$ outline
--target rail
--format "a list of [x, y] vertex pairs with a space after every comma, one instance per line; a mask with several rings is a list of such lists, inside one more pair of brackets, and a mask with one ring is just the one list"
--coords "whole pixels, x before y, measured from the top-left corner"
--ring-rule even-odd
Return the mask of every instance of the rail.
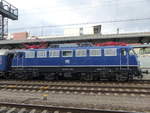
[[59, 92], [66, 94], [64, 93], [71, 94], [69, 93], [76, 94], [86, 94], [103, 95], [111, 95], [109, 94], [117, 95], [115, 94], [124, 95], [130, 95], [148, 96], [150, 95], [150, 89], [149, 84], [142, 84], [142, 87], [141, 84], [132, 85], [130, 84], [126, 85], [122, 84], [114, 85], [116, 84], [112, 84], [106, 85], [108, 84], [90, 85], [86, 85], [70, 84], [62, 84], [58, 85], [54, 84], [49, 85], [43, 84], [20, 84], [4, 83], [0, 83], [0, 90], [18, 90], [26, 91], [30, 92], [31, 91], [37, 92], [39, 91], [44, 92], [47, 91], [45, 92], [61, 93]]
[[[17, 109], [15, 108], [20, 108], [20, 112], [23, 108], [25, 110], [23, 111], [28, 111], [29, 113], [28, 109], [32, 110], [30, 111], [35, 111], [31, 113], [36, 113], [39, 109], [41, 112], [42, 113], [48, 113], [50, 111], [52, 113], [57, 113], [55, 112], [60, 113], [138, 113], [136, 112], [127, 111], [119, 110], [112, 110], [96, 109], [80, 108], [68, 107], [58, 106], [54, 106], [40, 105], [26, 104], [14, 103], [0, 102], [0, 106], [5, 106], [5, 110], [7, 107], [11, 107], [10, 111], [14, 111], [13, 112]], [[0, 109], [1, 111], [3, 110], [4, 112], [4, 107]]]

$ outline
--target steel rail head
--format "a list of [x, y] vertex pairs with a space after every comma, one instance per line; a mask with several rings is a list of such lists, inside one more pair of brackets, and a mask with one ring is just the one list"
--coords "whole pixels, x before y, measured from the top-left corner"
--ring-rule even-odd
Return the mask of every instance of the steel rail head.
[[0, 106], [4, 106], [19, 108], [33, 109], [37, 110], [41, 109], [39, 110], [45, 110], [49, 111], [47, 110], [54, 111], [68, 112], [75, 113], [84, 113], [82, 112], [86, 113], [84, 112], [89, 113], [140, 113], [138, 112], [127, 111], [119, 110], [113, 110], [97, 109], [83, 108], [67, 107], [58, 106], [42, 105], [38, 105], [28, 104], [12, 103], [4, 102], [0, 102]]

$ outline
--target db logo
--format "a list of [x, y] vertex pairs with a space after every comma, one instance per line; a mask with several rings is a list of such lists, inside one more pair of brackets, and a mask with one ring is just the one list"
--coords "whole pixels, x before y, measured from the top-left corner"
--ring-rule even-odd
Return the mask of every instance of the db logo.
[[65, 60], [65, 64], [70, 64], [70, 60]]

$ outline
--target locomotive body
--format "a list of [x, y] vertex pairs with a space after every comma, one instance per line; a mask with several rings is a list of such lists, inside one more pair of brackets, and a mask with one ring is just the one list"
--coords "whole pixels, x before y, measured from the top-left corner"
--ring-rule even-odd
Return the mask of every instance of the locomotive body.
[[93, 80], [107, 79], [112, 80], [127, 80], [132, 79], [135, 77], [142, 77], [139, 67], [139, 63], [138, 62], [137, 57], [132, 48], [128, 46], [106, 46], [104, 47], [86, 47], [56, 48], [39, 49], [21, 50], [17, 50], [14, 54], [13, 58], [11, 58], [11, 65], [7, 66], [11, 66], [4, 70], [9, 71], [9, 74], [5, 75], [5, 76], [14, 78], [23, 79], [38, 77], [43, 78], [47, 80], [60, 79], [68, 78], [72, 79]]

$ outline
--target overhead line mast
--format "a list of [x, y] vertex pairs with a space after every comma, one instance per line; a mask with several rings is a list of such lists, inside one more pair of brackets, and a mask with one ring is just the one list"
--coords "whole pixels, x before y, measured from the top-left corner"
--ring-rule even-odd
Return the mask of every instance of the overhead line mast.
[[3, 40], [5, 35], [7, 36], [8, 34], [8, 19], [17, 20], [18, 20], [18, 9], [6, 1], [4, 0], [0, 0], [0, 40]]

